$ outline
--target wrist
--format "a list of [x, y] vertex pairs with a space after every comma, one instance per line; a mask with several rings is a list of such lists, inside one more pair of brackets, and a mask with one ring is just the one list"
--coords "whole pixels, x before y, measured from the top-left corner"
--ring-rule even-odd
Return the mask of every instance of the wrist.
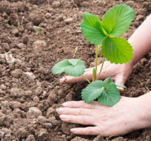
[[143, 127], [141, 128], [150, 127], [151, 127], [151, 112], [150, 114], [151, 108], [151, 102], [150, 104], [151, 98], [151, 92], [148, 92], [148, 93], [144, 95], [137, 98], [137, 104], [139, 112], [138, 116], [140, 120], [140, 124], [141, 123]]

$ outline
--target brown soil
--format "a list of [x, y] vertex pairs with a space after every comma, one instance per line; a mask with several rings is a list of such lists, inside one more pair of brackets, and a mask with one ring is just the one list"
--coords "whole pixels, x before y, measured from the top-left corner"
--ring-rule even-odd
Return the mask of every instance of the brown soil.
[[[65, 101], [78, 99], [81, 88], [83, 88], [86, 83], [61, 85], [58, 80], [61, 76], [56, 76], [52, 75], [51, 70], [52, 66], [57, 62], [66, 58], [72, 58], [75, 48], [78, 47], [76, 58], [82, 59], [86, 63], [86, 67], [94, 66], [94, 58], [95, 54], [94, 50], [94, 46], [87, 42], [84, 38], [80, 30], [80, 24], [82, 19], [82, 15], [84, 11], [90, 12], [101, 17], [108, 8], [118, 3], [124, 3], [134, 8], [136, 16], [128, 32], [124, 34], [125, 39], [129, 37], [141, 23], [151, 11], [151, 4], [149, 1], [137, 0], [133, 1], [119, 0], [120, 1], [112, 0], [57, 0], [10, 0], [6, 1], [0, 0], [0, 137], [2, 141], [102, 141], [107, 139], [100, 136], [77, 136], [70, 133], [69, 129], [78, 125], [65, 123], [60, 120], [55, 110], [62, 103]], [[133, 68], [133, 73], [128, 80], [126, 84], [128, 88], [123, 95], [132, 97], [136, 97], [145, 93], [151, 90], [151, 53], [149, 53]], [[144, 129], [122, 136], [109, 139], [109, 141], [151, 141], [151, 129]], [[36, 31], [33, 26], [37, 26], [41, 28]]]

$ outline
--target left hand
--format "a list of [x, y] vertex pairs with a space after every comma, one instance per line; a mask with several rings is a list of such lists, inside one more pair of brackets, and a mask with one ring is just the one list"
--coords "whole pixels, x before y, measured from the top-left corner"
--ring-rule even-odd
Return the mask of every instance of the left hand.
[[120, 101], [115, 105], [112, 107], [103, 106], [99, 103], [94, 101], [89, 104], [88, 104], [83, 101], [71, 101], [61, 104], [64, 106], [62, 107], [57, 109], [58, 114], [60, 114], [60, 116], [61, 120], [65, 122], [81, 124], [86, 125], [92, 125], [88, 127], [78, 128], [74, 128], [70, 131], [76, 134], [87, 135], [97, 135], [101, 134], [103, 136], [114, 136], [118, 135], [125, 134], [134, 130], [139, 129], [144, 127], [143, 122], [141, 119], [141, 112], [139, 108], [139, 103], [137, 99], [138, 98], [133, 98], [121, 97]]

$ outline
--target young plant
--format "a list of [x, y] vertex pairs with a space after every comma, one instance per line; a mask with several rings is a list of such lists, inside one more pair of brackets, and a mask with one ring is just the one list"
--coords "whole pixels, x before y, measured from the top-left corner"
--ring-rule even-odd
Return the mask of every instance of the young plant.
[[[82, 91], [82, 98], [85, 102], [89, 103], [93, 101], [94, 100], [98, 100], [99, 103], [108, 106], [112, 106], [118, 102], [120, 98], [120, 94], [117, 88], [116, 89], [117, 85], [113, 82], [111, 78], [106, 78], [103, 82], [102, 80], [98, 80], [100, 75], [103, 68], [104, 62], [106, 60], [110, 61], [111, 63], [120, 64], [126, 63], [130, 61], [131, 61], [133, 53], [131, 52], [133, 51], [132, 47], [124, 38], [120, 38], [129, 27], [129, 26], [135, 15], [133, 9], [126, 5], [124, 5], [120, 4], [115, 6], [108, 10], [104, 16], [103, 17], [101, 22], [98, 17], [89, 13], [85, 12], [84, 12], [83, 16], [83, 20], [81, 24], [81, 29], [84, 36], [90, 43], [95, 45], [96, 47], [96, 57], [95, 68], [93, 68], [92, 75], [92, 82], [91, 82], [84, 76], [83, 75], [85, 68], [84, 62], [78, 59], [70, 59], [68, 60], [66, 59], [56, 64], [52, 69], [52, 73], [55, 74], [59, 74], [64, 72], [69, 75], [76, 77], [81, 76], [85, 78], [90, 84], [85, 88]], [[98, 51], [98, 47], [102, 51], [100, 52], [104, 57], [101, 68], [98, 75], [96, 74], [97, 70]], [[118, 87], [126, 87], [124, 86], [118, 85]]]

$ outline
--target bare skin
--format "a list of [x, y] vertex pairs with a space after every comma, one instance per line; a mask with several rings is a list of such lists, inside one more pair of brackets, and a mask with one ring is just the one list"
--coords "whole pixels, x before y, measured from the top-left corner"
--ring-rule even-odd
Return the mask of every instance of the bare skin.
[[[77, 128], [71, 129], [71, 133], [72, 132], [76, 134], [91, 135], [97, 135], [101, 134], [103, 136], [113, 136], [125, 134], [131, 131], [151, 126], [151, 113], [150, 115], [151, 107], [151, 102], [150, 104], [151, 96], [151, 91], [144, 95], [137, 98], [122, 97], [118, 103], [112, 107], [107, 107], [95, 102], [88, 104], [82, 101], [70, 101], [62, 104], [63, 107], [57, 109], [57, 111], [60, 116], [61, 120], [71, 123], [75, 123], [79, 124], [90, 125], [90, 126], [83, 128]], [[124, 85], [126, 80], [132, 72], [132, 68], [139, 60], [141, 58], [147, 53], [151, 50], [151, 25], [150, 27], [151, 19], [151, 14], [138, 29], [133, 34], [128, 41], [133, 47], [133, 57], [130, 63], [119, 65], [111, 64], [106, 61], [101, 75], [98, 79], [104, 79], [110, 76], [114, 80], [116, 84]], [[74, 78], [74, 77], [67, 76], [59, 81], [62, 83], [72, 83], [80, 81], [84, 81], [85, 80], [81, 77]], [[91, 80], [92, 78], [92, 68], [90, 68], [85, 70], [85, 77]], [[119, 89], [122, 91], [124, 90]]]
[[[140, 99], [136, 98], [132, 98], [122, 97], [119, 103], [112, 107], [109, 107], [103, 106], [96, 102], [92, 102], [91, 104], [88, 104], [82, 101], [72, 101], [64, 103], [62, 108], [57, 109], [57, 111], [60, 115], [61, 120], [65, 122], [82, 124], [85, 125], [91, 125], [91, 126], [83, 128], [74, 128], [70, 131], [76, 134], [89, 135], [97, 135], [101, 134], [103, 136], [113, 136], [125, 134], [134, 130], [140, 129], [142, 128], [151, 126], [151, 114], [150, 117], [148, 116], [149, 119], [144, 118], [148, 115], [145, 112], [146, 111], [140, 103]], [[145, 110], [143, 114], [140, 111], [140, 109]], [[147, 109], [151, 111], [151, 108]], [[150, 94], [150, 99], [151, 97], [151, 92]]]
[[[129, 75], [130, 75], [132, 71], [132, 66], [130, 64], [124, 65], [126, 64], [120, 65], [122, 64], [117, 65], [109, 63], [111, 62], [105, 61], [104, 64], [102, 72], [99, 78], [100, 79], [104, 79], [108, 77], [110, 77], [114, 80], [116, 84], [124, 85], [125, 82]], [[60, 80], [61, 83], [73, 83], [81, 81], [85, 81], [86, 80], [82, 77], [75, 77], [67, 76], [61, 79]], [[85, 71], [84, 76], [90, 80], [92, 80], [92, 72], [93, 68], [87, 68], [89, 69], [85, 69]], [[97, 74], [98, 76], [99, 72], [100, 68], [101, 68], [101, 65], [102, 64], [98, 65]], [[123, 88], [119, 88], [119, 89], [122, 93], [123, 89]]]

